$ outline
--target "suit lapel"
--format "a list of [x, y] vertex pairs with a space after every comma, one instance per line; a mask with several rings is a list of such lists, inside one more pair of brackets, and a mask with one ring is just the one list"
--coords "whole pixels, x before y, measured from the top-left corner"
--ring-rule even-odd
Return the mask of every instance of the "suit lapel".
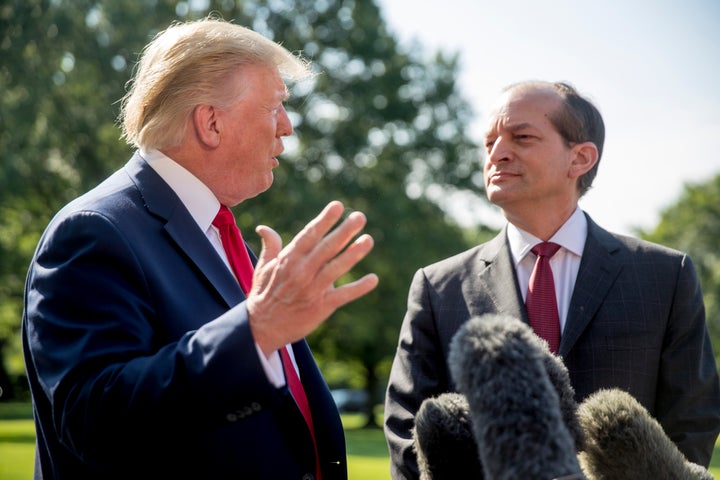
[[[494, 311], [506, 313], [527, 322], [527, 315], [519, 291], [514, 264], [507, 241], [506, 227], [504, 227], [499, 234], [487, 243], [478, 253], [479, 261], [474, 263], [481, 269], [477, 275], [478, 285], [474, 288], [474, 292], [485, 292], [494, 306]], [[482, 304], [473, 308], [472, 315], [488, 313], [488, 304]]]
[[206, 237], [175, 193], [137, 152], [126, 166], [126, 170], [143, 197], [148, 211], [165, 222], [164, 228], [170, 237], [208, 279], [212, 285], [224, 299], [229, 307], [235, 306], [246, 298], [239, 285]]
[[563, 356], [571, 349], [596, 314], [620, 272], [622, 267], [622, 262], [618, 255], [621, 245], [611, 234], [598, 226], [586, 214], [588, 221], [588, 234], [569, 309], [568, 314], [559, 349], [559, 355]]

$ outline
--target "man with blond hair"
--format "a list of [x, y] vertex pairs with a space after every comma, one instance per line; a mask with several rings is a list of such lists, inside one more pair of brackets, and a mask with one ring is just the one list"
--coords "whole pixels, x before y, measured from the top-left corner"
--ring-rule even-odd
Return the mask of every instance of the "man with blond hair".
[[312, 74], [307, 62], [255, 32], [222, 20], [210, 18], [174, 25], [157, 35], [143, 52], [120, 112], [124, 139], [138, 149], [131, 159], [99, 186], [67, 205], [54, 217], [41, 238], [28, 273], [23, 321], [23, 342], [37, 428], [36, 479], [301, 479], [346, 480], [347, 476], [345, 440], [338, 411], [304, 338], [340, 307], [365, 295], [378, 283], [374, 273], [338, 287], [334, 283], [372, 250], [373, 238], [361, 232], [367, 219], [358, 211], [341, 221], [344, 206], [334, 200], [284, 248], [278, 234], [266, 225], [256, 227], [263, 246], [258, 259], [243, 242], [229, 209], [269, 189], [283, 146], [282, 138], [294, 131], [283, 104], [289, 95], [285, 80], [300, 80]]

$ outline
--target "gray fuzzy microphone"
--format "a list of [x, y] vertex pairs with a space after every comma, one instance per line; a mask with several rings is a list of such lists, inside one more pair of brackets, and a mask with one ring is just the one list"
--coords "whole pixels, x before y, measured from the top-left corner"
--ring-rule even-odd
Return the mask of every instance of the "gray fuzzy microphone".
[[473, 434], [471, 413], [465, 396], [458, 393], [450, 392], [424, 400], [416, 414], [413, 435], [414, 446], [421, 480], [455, 480], [464, 478], [476, 480], [480, 480], [484, 478], [477, 447]]
[[525, 323], [513, 317], [502, 315], [484, 315], [470, 320], [461, 327], [453, 338], [448, 359], [451, 373], [458, 390], [467, 399], [472, 419], [472, 427], [485, 477], [494, 480], [584, 478], [577, 456], [576, 443], [563, 418], [560, 396], [546, 369], [546, 346]]
[[637, 400], [628, 393], [619, 389], [598, 390], [585, 399], [578, 408], [579, 421], [586, 434], [586, 449], [578, 455], [584, 471], [594, 480], [626, 478], [655, 479], [712, 480], [713, 476], [702, 466], [689, 462], [665, 433], [661, 426]]

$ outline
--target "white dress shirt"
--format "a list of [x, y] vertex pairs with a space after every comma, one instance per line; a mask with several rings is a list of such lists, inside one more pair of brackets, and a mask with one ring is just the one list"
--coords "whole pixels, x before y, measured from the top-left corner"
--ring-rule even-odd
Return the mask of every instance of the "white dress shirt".
[[[587, 235], [587, 220], [582, 210], [578, 207], [567, 221], [549, 240], [562, 246], [550, 260], [556, 292], [561, 331], [564, 329], [568, 311]], [[542, 240], [508, 223], [508, 238], [521, 292], [525, 301], [530, 278], [537, 257], [530, 250]]]
[[[147, 150], [141, 149], [139, 153], [178, 196], [193, 218], [232, 273], [229, 262], [222, 243], [219, 231], [212, 223], [220, 208], [220, 203], [210, 189], [195, 176], [179, 164], [158, 150]], [[256, 347], [259, 358], [269, 380], [273, 385], [279, 388], [285, 385], [285, 378], [280, 357], [277, 351], [266, 357], [256, 342]], [[290, 356], [297, 371], [292, 349], [288, 348]]]

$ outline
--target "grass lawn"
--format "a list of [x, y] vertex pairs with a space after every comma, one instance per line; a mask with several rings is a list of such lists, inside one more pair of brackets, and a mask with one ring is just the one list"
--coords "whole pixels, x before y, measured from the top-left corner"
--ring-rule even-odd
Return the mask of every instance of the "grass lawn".
[[[366, 418], [362, 415], [352, 414], [344, 414], [342, 418], [345, 431], [348, 453], [348, 480], [391, 480], [389, 472], [389, 459], [387, 447], [382, 429], [368, 429], [360, 428]], [[379, 416], [378, 420], [381, 425], [383, 417]]]
[[[22, 404], [0, 403], [0, 480], [31, 480], [34, 458], [34, 429], [29, 406]], [[343, 415], [343, 423], [345, 427], [348, 451], [349, 480], [390, 480], [388, 453], [382, 429], [366, 429], [360, 428], [364, 419], [358, 415]], [[716, 446], [709, 470], [716, 479], [720, 479], [720, 441]]]
[[32, 420], [22, 419], [12, 419], [6, 420], [2, 419], [0, 422], [0, 479], [5, 480], [28, 480], [32, 478], [35, 444], [34, 446], [35, 438], [34, 426]]

